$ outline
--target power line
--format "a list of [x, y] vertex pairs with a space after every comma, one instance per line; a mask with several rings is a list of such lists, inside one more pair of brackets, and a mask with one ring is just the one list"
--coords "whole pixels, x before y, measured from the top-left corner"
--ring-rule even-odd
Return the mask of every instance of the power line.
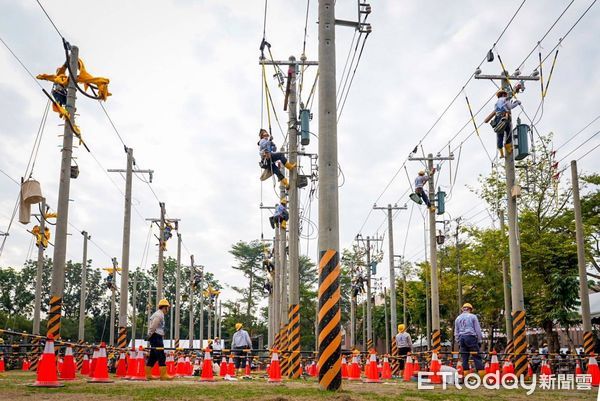
[[589, 123], [572, 136], [565, 142], [558, 147], [559, 148], [554, 149], [555, 152], [559, 150], [569, 143], [571, 141], [576, 138], [576, 137], [590, 126], [596, 121], [599, 119], [600, 119], [600, 115], [598, 115]]
[[586, 144], [599, 134], [600, 134], [600, 130], [596, 132], [590, 137], [579, 145], [564, 156], [559, 160], [558, 159], [558, 163], [559, 163], [565, 159], [573, 153], [579, 149], [584, 145]]
[[64, 37], [47, 12], [40, 2], [39, 0], [36, 0], [37, 3], [44, 13], [49, 21], [52, 25], [58, 34], [61, 38], [65, 38]]

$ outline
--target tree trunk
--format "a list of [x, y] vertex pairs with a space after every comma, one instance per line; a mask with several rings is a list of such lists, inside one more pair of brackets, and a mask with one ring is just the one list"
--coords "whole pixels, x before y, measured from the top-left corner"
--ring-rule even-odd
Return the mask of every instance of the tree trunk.
[[554, 326], [552, 320], [544, 320], [542, 324], [544, 330], [546, 334], [546, 340], [548, 347], [550, 353], [558, 353], [559, 349], [560, 349], [560, 345], [558, 337], [558, 333], [553, 331]]

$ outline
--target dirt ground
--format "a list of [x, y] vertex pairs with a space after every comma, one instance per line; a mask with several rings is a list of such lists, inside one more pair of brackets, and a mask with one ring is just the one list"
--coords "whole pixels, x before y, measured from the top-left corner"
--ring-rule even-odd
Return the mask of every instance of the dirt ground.
[[524, 390], [450, 389], [418, 390], [416, 383], [406, 383], [393, 381], [377, 384], [344, 381], [339, 392], [321, 392], [315, 379], [291, 381], [285, 381], [279, 384], [267, 383], [265, 379], [257, 376], [253, 380], [229, 382], [219, 381], [207, 383], [194, 378], [178, 379], [172, 382], [133, 382], [117, 379], [113, 383], [93, 384], [81, 379], [71, 382], [65, 382], [65, 387], [50, 389], [29, 387], [35, 380], [34, 374], [25, 372], [10, 372], [0, 375], [0, 400], [15, 401], [99, 401], [191, 400], [209, 400], [214, 401], [238, 399], [252, 401], [293, 401], [324, 400], [347, 401], [373, 400], [377, 401], [468, 400], [482, 401], [499, 400], [515, 401], [526, 400], [550, 400], [554, 401], [569, 400], [597, 400], [598, 389], [588, 390], [553, 391], [537, 389], [533, 394], [528, 396]]

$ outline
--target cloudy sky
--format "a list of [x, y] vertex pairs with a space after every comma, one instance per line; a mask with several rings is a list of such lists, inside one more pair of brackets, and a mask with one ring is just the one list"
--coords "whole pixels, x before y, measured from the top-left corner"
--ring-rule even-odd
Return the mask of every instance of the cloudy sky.
[[[41, 2], [64, 37], [78, 47], [90, 73], [110, 78], [111, 98], [104, 104], [126, 144], [134, 149], [138, 167], [155, 169], [153, 189], [166, 206], [168, 216], [180, 218], [186, 264], [191, 253], [225, 284], [243, 284], [228, 253], [232, 243], [274, 235], [258, 205], [273, 205], [277, 199], [271, 182], [260, 183], [255, 132], [266, 123], [266, 114], [261, 119], [261, 72], [258, 61], [263, 25], [264, 0], [195, 0], [78, 2], [57, 0]], [[360, 230], [364, 236], [385, 235], [385, 215], [380, 210], [369, 214], [375, 200], [380, 205], [409, 203], [409, 210], [400, 212], [395, 220], [395, 253], [417, 262], [423, 253], [423, 210], [414, 208], [409, 226], [411, 203], [405, 195], [409, 184], [402, 164], [477, 67], [522, 0], [498, 3], [462, 0], [458, 2], [436, 1], [372, 1], [372, 33], [368, 38], [338, 129], [340, 166], [343, 173], [340, 191], [340, 245], [347, 248]], [[104, 168], [125, 168], [124, 149], [98, 103], [78, 95], [78, 122], [96, 160], [81, 147], [74, 151], [81, 176], [71, 182], [70, 234], [67, 251], [68, 259], [81, 260], [82, 237], [77, 230], [87, 230], [92, 236], [89, 254], [95, 268], [109, 266], [112, 255], [121, 258], [122, 219], [124, 180], [117, 174], [105, 175]], [[557, 148], [600, 114], [600, 69], [599, 34], [600, 6], [594, 6], [563, 42], [537, 128], [540, 133], [554, 132]], [[0, 169], [18, 181], [24, 173], [46, 103], [39, 87], [6, 49], [0, 45]], [[0, 36], [33, 74], [50, 73], [65, 60], [60, 38], [35, 1], [0, 0]], [[474, 134], [463, 144], [456, 182], [448, 203], [446, 220], [462, 216], [471, 224], [493, 225], [483, 203], [466, 187], [476, 185], [477, 175], [490, 173], [492, 167], [484, 148], [494, 157], [494, 134], [487, 125], [481, 128], [481, 143]], [[508, 70], [514, 71], [571, 1], [528, 0], [496, 46]], [[301, 56], [307, 1], [268, 1], [266, 35], [276, 59]], [[158, 201], [145, 183], [135, 179], [131, 264], [146, 268], [158, 256], [154, 238], [144, 258], [149, 225], [144, 219], [159, 216]], [[424, 153], [448, 152], [448, 147], [457, 150], [473, 129], [462, 93], [422, 143]], [[32, 177], [38, 179], [51, 206], [56, 206], [62, 126], [54, 113], [48, 119]], [[27, 227], [14, 223], [0, 265], [19, 266], [34, 253]], [[576, 0], [541, 43], [541, 54], [545, 57], [592, 2]], [[18, 191], [17, 184], [0, 174], [0, 230], [6, 231]], [[464, 90], [476, 112], [496, 90], [489, 81], [472, 80]], [[305, 54], [309, 60], [317, 59], [317, 0], [311, 0], [309, 11]], [[338, 81], [355, 33], [349, 28], [337, 27]], [[533, 116], [541, 98], [538, 84], [531, 83], [520, 97], [529, 116]], [[600, 130], [600, 119], [557, 152], [559, 159]], [[355, 0], [338, 0], [336, 13], [340, 19], [356, 19]], [[285, 127], [283, 99], [269, 69], [268, 80], [279, 117]], [[581, 171], [599, 171], [598, 149], [579, 161]], [[308, 204], [306, 189], [301, 191], [306, 216], [317, 223], [316, 199]], [[600, 143], [597, 135], [561, 163], [561, 167]], [[450, 192], [450, 169], [444, 164], [437, 185]], [[316, 239], [302, 241], [301, 251], [316, 259]], [[527, 74], [537, 68], [537, 48], [520, 69]], [[306, 72], [303, 99], [307, 97], [316, 72], [314, 67]], [[483, 73], [499, 73], [500, 65], [496, 61], [482, 64]], [[411, 181], [421, 166], [415, 161], [406, 164]], [[318, 136], [317, 102], [313, 103], [312, 129]], [[314, 238], [313, 226], [305, 222], [303, 235]], [[283, 143], [277, 124], [273, 123], [275, 142]], [[489, 104], [476, 119], [480, 122], [491, 108]], [[543, 65], [546, 78], [553, 56]], [[175, 240], [166, 254], [175, 257]], [[306, 151], [317, 152], [315, 138]], [[387, 278], [385, 261], [380, 276]]]

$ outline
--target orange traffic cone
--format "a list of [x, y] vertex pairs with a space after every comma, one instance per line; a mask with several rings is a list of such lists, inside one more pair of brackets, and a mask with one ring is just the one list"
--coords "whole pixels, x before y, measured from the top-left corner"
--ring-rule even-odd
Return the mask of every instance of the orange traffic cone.
[[346, 357], [345, 356], [342, 358], [341, 367], [341, 371], [342, 379], [348, 379], [348, 369]]
[[463, 379], [464, 375], [464, 371], [462, 363], [462, 358], [461, 358], [457, 360], [456, 369], [457, 369], [458, 379], [459, 381]]
[[[487, 373], [492, 373], [492, 374], [496, 373], [500, 371], [499, 361], [497, 356], [497, 352], [493, 351], [492, 353], [491, 360], [489, 368], [486, 372]], [[496, 376], [490, 376], [488, 381], [492, 384], [494, 384], [496, 380]]]
[[235, 369], [235, 365], [233, 359], [233, 355], [230, 354], [229, 359], [227, 366], [227, 374], [231, 377], [235, 377], [236, 374]]
[[392, 377], [392, 373], [390, 364], [387, 355], [383, 357], [383, 364], [382, 368], [381, 379], [391, 379]]
[[582, 375], [583, 373], [579, 360], [577, 360], [576, 363], [575, 374], [578, 375]]
[[185, 357], [183, 355], [179, 355], [178, 360], [177, 358], [176, 375], [179, 377], [186, 376], [187, 374], [185, 361]]
[[88, 380], [88, 382], [93, 383], [110, 383], [114, 382], [108, 377], [108, 364], [106, 350], [106, 346], [104, 342], [100, 343], [100, 348], [98, 352], [97, 360], [92, 376], [91, 380]]
[[381, 381], [378, 374], [377, 367], [377, 361], [376, 352], [372, 349], [370, 352], [370, 356], [368, 364], [368, 369], [364, 369], [366, 370], [366, 377], [367, 375], [365, 382], [368, 383], [380, 383]]
[[414, 366], [413, 362], [412, 357], [409, 352], [409, 354], [407, 354], [406, 359], [404, 364], [403, 379], [404, 382], [410, 382], [411, 380]]
[[510, 359], [507, 357], [503, 366], [501, 374], [503, 375], [510, 374], [514, 374], [514, 366]]
[[97, 362], [99, 352], [97, 348], [94, 348], [90, 365], [89, 377], [92, 378], [94, 373], [94, 372]]
[[420, 364], [417, 356], [414, 357], [413, 368], [413, 376], [418, 376], [418, 372], [420, 371]]
[[139, 346], [137, 353], [136, 353], [134, 373], [130, 380], [141, 381], [145, 381], [147, 380], [145, 372], [145, 355], [143, 347]]
[[52, 334], [49, 334], [44, 347], [43, 357], [39, 360], [37, 372], [37, 381], [30, 386], [41, 387], [60, 387], [64, 385], [58, 382], [56, 362], [56, 356], [54, 352], [54, 339]]
[[137, 355], [136, 350], [132, 348], [133, 349], [129, 351], [129, 356], [127, 364], [127, 369], [126, 373], [125, 378], [130, 380], [134, 378], [136, 376], [137, 364], [138, 363], [137, 359]]
[[167, 375], [170, 376], [175, 376], [176, 372], [175, 371], [175, 362], [174, 358], [173, 351], [170, 351], [169, 354], [166, 359]]
[[439, 374], [441, 367], [441, 365], [437, 355], [437, 351], [433, 351], [432, 354], [432, 358], [430, 362], [430, 372], [434, 374], [431, 377], [431, 383], [434, 384], [441, 384], [442, 382], [441, 377]]
[[116, 373], [116, 377], [120, 377], [122, 378], [126, 377], [127, 371], [127, 363], [125, 359], [125, 353], [121, 351], [117, 365]]
[[66, 348], [62, 369], [60, 373], [60, 380], [75, 380], [75, 376], [76, 368], [74, 359], [73, 355], [73, 351], [71, 345]]
[[528, 378], [532, 378], [533, 376], [533, 370], [531, 364], [532, 363], [528, 363], [528, 368], [526, 377]]
[[276, 349], [273, 349], [272, 353], [271, 362], [269, 370], [269, 375], [268, 382], [281, 382], [282, 378], [281, 377], [281, 371], [279, 362], [278, 353]]
[[5, 371], [5, 365], [4, 358], [3, 354], [0, 354], [0, 373], [6, 372]]
[[80, 375], [89, 375], [90, 373], [90, 361], [88, 356], [87, 353], [84, 353], [83, 358], [81, 369], [80, 373], [82, 374]]
[[358, 362], [358, 352], [359, 351], [355, 352], [352, 358], [352, 362], [350, 368], [348, 380], [353, 381], [361, 380], [360, 379], [360, 374], [361, 376], [360, 368]]
[[588, 363], [587, 374], [592, 376], [591, 377], [591, 382], [592, 386], [597, 387], [599, 386], [600, 382], [600, 369], [599, 367], [594, 353], [593, 352], [590, 356]]
[[28, 371], [30, 367], [30, 363], [28, 359], [25, 358], [23, 361], [22, 366], [22, 371]]
[[228, 374], [228, 366], [225, 355], [224, 357], [223, 355], [222, 358], [219, 371], [220, 375], [220, 377], [226, 377]]
[[206, 348], [208, 349], [205, 349], [205, 354], [202, 368], [201, 381], [214, 381], [212, 362], [211, 354], [210, 353], [210, 349]]
[[[250, 376], [251, 374], [251, 368], [252, 360], [251, 358], [247, 358], [246, 362], [245, 371], [246, 372], [244, 372], [246, 376]], [[300, 368], [301, 370], [301, 365]]]

